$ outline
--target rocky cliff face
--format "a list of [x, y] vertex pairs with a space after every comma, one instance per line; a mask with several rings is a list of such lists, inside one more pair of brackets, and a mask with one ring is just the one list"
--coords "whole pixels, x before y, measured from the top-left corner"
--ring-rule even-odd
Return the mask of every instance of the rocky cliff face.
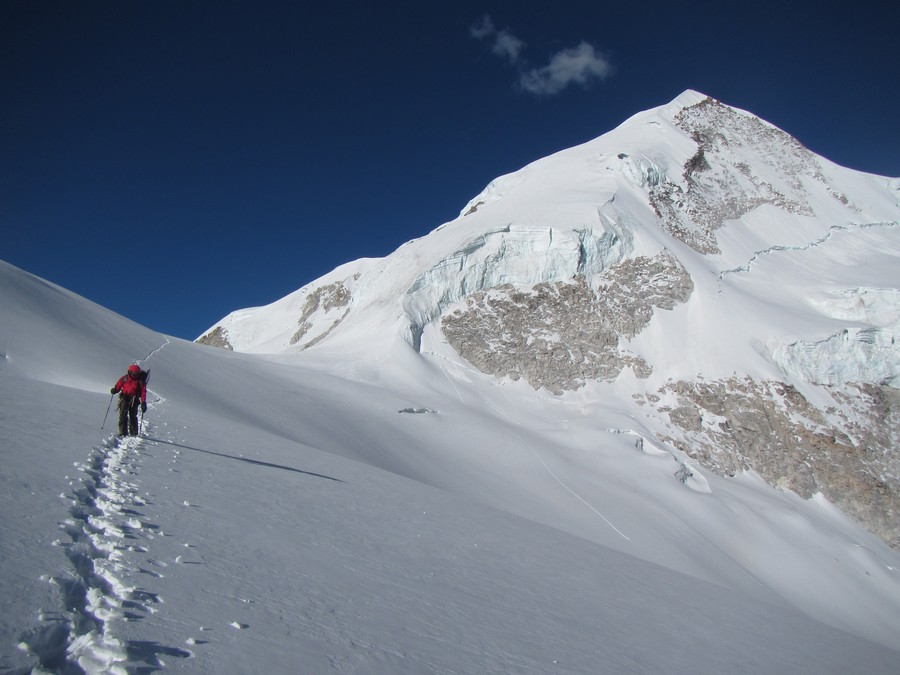
[[603, 137], [497, 179], [463, 209], [459, 218], [362, 269], [314, 282], [271, 309], [238, 312], [211, 329], [200, 341], [241, 351], [306, 351], [339, 335], [394, 336], [421, 352], [424, 335], [448, 342], [458, 357], [499, 381], [519, 380], [562, 397], [593, 383], [615, 382], [632, 393], [631, 405], [657, 443], [685, 461], [726, 476], [752, 469], [771, 484], [807, 497], [820, 492], [849, 515], [894, 546], [900, 546], [900, 393], [900, 181], [850, 172], [816, 156], [789, 135], [758, 118], [689, 91], [671, 104], [637, 116]]
[[735, 377], [721, 380], [670, 381], [656, 391], [635, 395], [635, 399], [659, 417], [671, 430], [658, 437], [718, 474], [731, 476], [740, 471], [752, 469], [772, 485], [789, 489], [806, 498], [820, 492], [846, 513], [893, 546], [900, 547], [900, 464], [897, 449], [900, 438], [900, 391], [885, 385], [853, 384], [825, 389], [834, 403], [822, 409], [813, 404], [793, 386], [784, 382]]
[[629, 258], [611, 267], [589, 283], [584, 276], [577, 276], [570, 282], [543, 283], [523, 291], [507, 283], [465, 298], [464, 307], [444, 315], [441, 321], [442, 333], [461, 356], [484, 372], [515, 380], [521, 377], [536, 389], [543, 387], [557, 394], [580, 387], [590, 380], [613, 380], [628, 366], [640, 378], [647, 378], [653, 366], [624, 347], [625, 342], [639, 333], [650, 322], [655, 308], [669, 309], [688, 300], [694, 286], [687, 272], [670, 253], [664, 252], [656, 256]]
[[755, 117], [745, 115], [708, 97], [698, 104], [684, 108], [674, 117], [674, 123], [696, 143], [698, 149], [683, 165], [680, 180], [663, 179], [650, 187], [650, 200], [665, 230], [701, 253], [720, 253], [715, 232], [730, 220], [737, 220], [760, 206], [769, 205], [789, 213], [808, 216], [814, 215], [807, 186], [811, 182], [818, 183], [836, 200], [845, 205], [851, 203], [848, 198], [830, 185], [813, 154], [791, 136]]
[[221, 326], [217, 326], [196, 340], [197, 343], [233, 351], [234, 349], [228, 338], [227, 330]]

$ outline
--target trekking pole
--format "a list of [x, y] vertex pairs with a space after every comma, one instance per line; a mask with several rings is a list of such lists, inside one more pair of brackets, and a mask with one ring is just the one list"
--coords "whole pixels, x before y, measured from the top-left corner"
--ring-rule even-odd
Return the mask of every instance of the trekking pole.
[[101, 430], [103, 430], [105, 426], [105, 423], [108, 417], [108, 414], [111, 408], [111, 404], [114, 396], [115, 396], [114, 392], [111, 396], [107, 411], [104, 417], [103, 423], [101, 426]]
[[[143, 424], [144, 412], [143, 408], [145, 404], [143, 401], [142, 405], [139, 428], [139, 435], [141, 435], [143, 431]], [[150, 369], [144, 372], [143, 383], [144, 381], [144, 389], [146, 394], [146, 387], [149, 380], [150, 373]]]

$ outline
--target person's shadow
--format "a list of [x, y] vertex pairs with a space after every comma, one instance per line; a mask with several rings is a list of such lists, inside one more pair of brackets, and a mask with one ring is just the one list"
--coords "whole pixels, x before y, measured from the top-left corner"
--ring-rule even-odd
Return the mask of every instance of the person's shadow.
[[292, 467], [263, 461], [244, 457], [239, 457], [210, 450], [185, 445], [171, 441], [144, 436], [145, 440], [152, 442], [170, 445], [181, 448], [248, 463], [282, 470], [294, 472], [310, 476], [340, 482], [345, 481], [329, 476], [299, 469]]

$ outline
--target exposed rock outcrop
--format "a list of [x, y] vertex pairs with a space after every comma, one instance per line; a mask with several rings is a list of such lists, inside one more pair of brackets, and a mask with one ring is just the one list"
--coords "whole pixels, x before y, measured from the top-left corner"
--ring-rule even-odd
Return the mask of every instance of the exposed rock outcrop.
[[673, 435], [662, 438], [720, 475], [733, 475], [740, 470], [753, 470], [773, 485], [789, 489], [806, 499], [819, 491], [846, 514], [896, 548], [900, 543], [900, 457], [896, 454], [900, 424], [900, 392], [892, 387], [858, 384], [828, 390], [836, 404], [824, 411], [817, 408], [793, 386], [780, 382], [734, 377], [726, 380], [670, 382], [655, 394], [635, 397], [668, 418]]
[[197, 343], [229, 350], [233, 350], [233, 347], [229, 339], [227, 331], [221, 326], [217, 326], [196, 340]]
[[[715, 233], [726, 221], [740, 218], [761, 205], [768, 204], [794, 214], [813, 215], [803, 178], [819, 183], [840, 203], [850, 204], [846, 196], [830, 187], [819, 166], [815, 155], [788, 134], [754, 117], [708, 98], [698, 104], [684, 108], [674, 119], [675, 124], [689, 134], [698, 146], [697, 152], [685, 163], [680, 181], [664, 180], [650, 187], [650, 202], [659, 217], [663, 229], [701, 253], [714, 254], [720, 252]], [[746, 160], [752, 158], [752, 167]]]
[[303, 345], [304, 349], [312, 346], [326, 337], [343, 319], [351, 299], [351, 293], [342, 282], [336, 282], [317, 288], [308, 295], [302, 311], [298, 321], [299, 327], [289, 341], [289, 345], [294, 345], [301, 341], [314, 326], [309, 320], [316, 312], [320, 311], [327, 313], [335, 309], [345, 309], [338, 318], [333, 320], [327, 329]]
[[458, 309], [444, 316], [441, 323], [443, 334], [458, 353], [483, 372], [515, 379], [523, 378], [535, 388], [544, 387], [557, 394], [583, 386], [587, 380], [614, 380], [625, 367], [631, 367], [638, 377], [647, 377], [651, 371], [650, 365], [621, 347], [620, 340], [636, 336], [651, 320], [654, 308], [671, 309], [678, 303], [685, 302], [693, 290], [693, 283], [686, 271], [670, 253], [664, 252], [654, 257], [629, 258], [612, 267], [601, 276], [599, 287], [593, 288], [582, 275], [570, 282], [542, 283], [525, 292], [507, 284], [467, 297], [465, 309]]

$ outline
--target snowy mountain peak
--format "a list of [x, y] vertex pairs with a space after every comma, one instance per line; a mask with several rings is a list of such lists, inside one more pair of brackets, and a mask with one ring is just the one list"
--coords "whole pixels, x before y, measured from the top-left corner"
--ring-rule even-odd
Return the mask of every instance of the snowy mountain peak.
[[[836, 232], [876, 226], [887, 230], [897, 223], [898, 201], [886, 180], [841, 169], [814, 155], [786, 133], [748, 113], [732, 108], [690, 89], [668, 104], [639, 114], [598, 139], [538, 161], [518, 171], [495, 179], [463, 208], [459, 217], [379, 261], [364, 261], [336, 271], [269, 306], [234, 312], [209, 330], [199, 341], [251, 352], [293, 352], [345, 337], [351, 343], [359, 333], [371, 341], [374, 330], [388, 340], [398, 335], [419, 351], [422, 334], [454, 305], [475, 294], [507, 285], [526, 292], [541, 283], [564, 283], [581, 276], [594, 288], [612, 267], [636, 256], [654, 258], [669, 250], [690, 275], [714, 273], [722, 276], [739, 272], [768, 251], [809, 247]], [[698, 261], [683, 245], [710, 258]]]
[[[573, 392], [599, 405], [632, 406], [657, 440], [725, 475], [749, 468], [805, 497], [821, 492], [894, 545], [900, 545], [900, 526], [891, 515], [900, 505], [900, 476], [894, 450], [900, 437], [900, 330], [895, 320], [900, 304], [900, 212], [895, 181], [842, 168], [812, 153], [787, 133], [749, 113], [689, 89], [667, 105], [637, 114], [600, 138], [539, 160], [491, 182], [456, 218], [380, 260], [361, 261], [318, 280], [272, 305], [230, 314], [198, 341], [241, 351], [296, 354], [325, 349], [349, 360], [392, 358], [406, 345], [421, 357], [475, 369], [496, 384], [523, 380], [537, 391]], [[843, 486], [847, 472], [854, 474], [853, 490]]]

